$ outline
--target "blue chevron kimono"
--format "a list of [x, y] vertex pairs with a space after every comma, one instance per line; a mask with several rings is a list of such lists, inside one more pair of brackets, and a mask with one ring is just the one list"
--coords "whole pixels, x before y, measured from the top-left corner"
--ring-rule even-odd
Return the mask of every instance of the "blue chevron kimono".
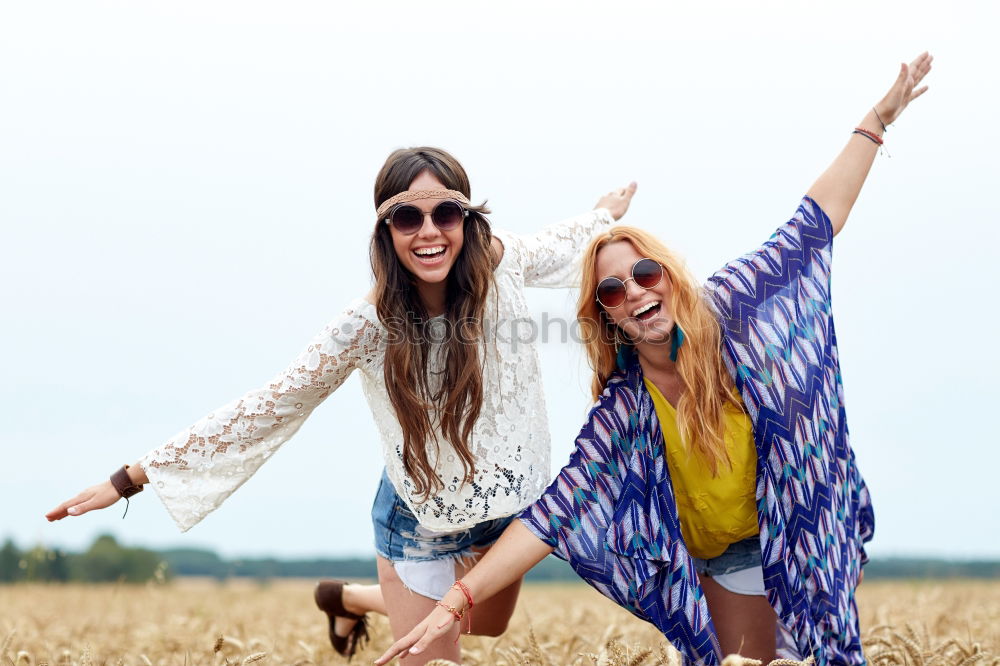
[[[758, 457], [756, 491], [764, 580], [769, 602], [795, 641], [800, 656], [814, 655], [818, 664], [864, 664], [854, 594], [861, 567], [867, 560], [863, 544], [872, 538], [874, 522], [869, 496], [849, 444], [830, 295], [832, 228], [828, 216], [808, 197], [793, 216], [761, 248], [726, 265], [706, 282], [706, 295], [718, 316], [723, 334], [722, 354], [752, 421]], [[520, 516], [523, 523], [600, 592], [639, 617], [656, 625], [690, 663], [718, 664], [722, 657], [700, 582], [682, 538], [658, 420], [634, 353], [624, 369], [614, 372], [576, 441], [577, 450], [539, 500]]]

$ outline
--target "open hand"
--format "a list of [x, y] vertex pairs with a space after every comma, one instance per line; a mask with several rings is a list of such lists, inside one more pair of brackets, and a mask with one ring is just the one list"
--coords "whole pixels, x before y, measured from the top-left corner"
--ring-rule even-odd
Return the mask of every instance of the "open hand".
[[910, 102], [923, 94], [929, 88], [925, 86], [916, 88], [930, 70], [933, 57], [928, 52], [924, 52], [908, 65], [902, 64], [897, 79], [883, 99], [875, 107], [876, 111], [884, 124], [888, 125], [895, 121]]
[[411, 654], [419, 654], [430, 644], [451, 632], [453, 625], [457, 621], [453, 615], [444, 609], [438, 607], [405, 636], [397, 641], [377, 659], [373, 662], [376, 666], [380, 666], [387, 663], [397, 656], [404, 659]]
[[629, 185], [610, 192], [603, 196], [593, 208], [605, 208], [609, 210], [613, 218], [617, 221], [627, 212], [630, 202], [637, 189], [637, 184], [633, 181]]
[[69, 515], [78, 516], [93, 510], [105, 508], [117, 502], [121, 496], [110, 481], [105, 481], [83, 491], [74, 497], [62, 503], [44, 515], [50, 522], [62, 519]]

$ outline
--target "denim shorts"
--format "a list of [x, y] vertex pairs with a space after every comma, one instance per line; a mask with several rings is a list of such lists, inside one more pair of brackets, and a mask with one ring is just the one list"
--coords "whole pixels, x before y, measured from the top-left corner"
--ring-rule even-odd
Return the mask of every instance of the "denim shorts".
[[708, 559], [693, 558], [695, 563], [696, 570], [700, 575], [717, 576], [731, 573], [761, 565], [761, 552], [759, 535], [755, 535], [746, 539], [730, 544], [726, 550], [719, 556]]
[[759, 534], [732, 544], [720, 555], [714, 558], [707, 559], [693, 558], [698, 575], [710, 577], [729, 591], [740, 594], [760, 596], [765, 594], [762, 571], [760, 540]]
[[419, 594], [435, 599], [442, 598], [455, 580], [454, 565], [456, 560], [476, 556], [475, 550], [492, 545], [514, 519], [513, 515], [482, 522], [470, 528], [451, 532], [438, 532], [420, 525], [412, 512], [398, 495], [384, 471], [372, 509], [372, 517], [375, 539], [375, 548], [378, 555], [390, 561], [406, 587]]

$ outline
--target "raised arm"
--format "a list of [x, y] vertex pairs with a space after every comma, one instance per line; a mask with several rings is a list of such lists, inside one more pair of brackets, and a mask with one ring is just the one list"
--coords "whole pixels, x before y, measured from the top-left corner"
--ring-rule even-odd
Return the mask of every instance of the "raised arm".
[[575, 287], [577, 283], [579, 257], [589, 241], [599, 231], [607, 228], [626, 213], [637, 186], [635, 182], [612, 191], [601, 197], [592, 211], [572, 218], [548, 225], [534, 234], [501, 237], [504, 243], [504, 253], [511, 252], [523, 272], [525, 286], [554, 288]]
[[[461, 580], [475, 604], [479, 604], [515, 582], [553, 550], [526, 528], [520, 520], [515, 520], [483, 557]], [[444, 607], [454, 608], [458, 614], [471, 613], [465, 592], [455, 584], [432, 612], [409, 633], [391, 646], [382, 656], [375, 660], [376, 665], [384, 664], [405, 653], [419, 654], [429, 645], [449, 633], [453, 623], [459, 621], [455, 614]], [[463, 625], [471, 620], [463, 617]]]
[[[171, 516], [184, 532], [217, 507], [242, 484], [286, 441], [296, 432], [315, 407], [340, 385], [362, 360], [374, 352], [378, 344], [379, 328], [359, 312], [371, 306], [359, 300], [328, 325], [292, 363], [267, 384], [212, 412], [178, 434], [128, 468], [127, 473], [133, 485], [152, 483]], [[110, 480], [88, 488], [48, 512], [46, 518], [53, 521], [108, 507], [122, 498]]]
[[902, 64], [897, 79], [883, 99], [876, 104], [862, 119], [858, 128], [872, 134], [874, 138], [859, 132], [852, 133], [847, 144], [834, 161], [809, 189], [807, 195], [816, 201], [830, 217], [835, 235], [842, 229], [866, 179], [877, 152], [886, 127], [897, 119], [908, 104], [926, 91], [928, 86], [916, 88], [930, 70], [933, 58], [926, 51], [908, 65]]

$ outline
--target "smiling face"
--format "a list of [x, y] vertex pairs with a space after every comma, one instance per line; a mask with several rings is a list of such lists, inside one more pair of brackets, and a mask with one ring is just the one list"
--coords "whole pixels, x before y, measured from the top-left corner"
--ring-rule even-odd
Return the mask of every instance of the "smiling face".
[[[418, 286], [443, 285], [462, 249], [464, 238], [464, 223], [451, 230], [442, 231], [432, 222], [430, 214], [442, 199], [418, 199], [407, 203], [424, 212], [423, 226], [415, 233], [410, 235], [401, 234], [390, 224], [390, 232], [395, 253], [400, 262], [416, 279]], [[424, 170], [409, 184], [408, 191], [421, 190], [448, 189], [442, 182], [429, 171]]]
[[606, 277], [615, 277], [625, 282], [626, 298], [620, 306], [603, 309], [615, 324], [636, 344], [662, 344], [669, 341], [675, 322], [670, 311], [670, 299], [673, 287], [665, 270], [660, 283], [649, 289], [641, 288], [631, 277], [631, 271], [636, 262], [644, 258], [631, 243], [625, 240], [609, 242], [597, 252], [595, 266], [598, 283]]

